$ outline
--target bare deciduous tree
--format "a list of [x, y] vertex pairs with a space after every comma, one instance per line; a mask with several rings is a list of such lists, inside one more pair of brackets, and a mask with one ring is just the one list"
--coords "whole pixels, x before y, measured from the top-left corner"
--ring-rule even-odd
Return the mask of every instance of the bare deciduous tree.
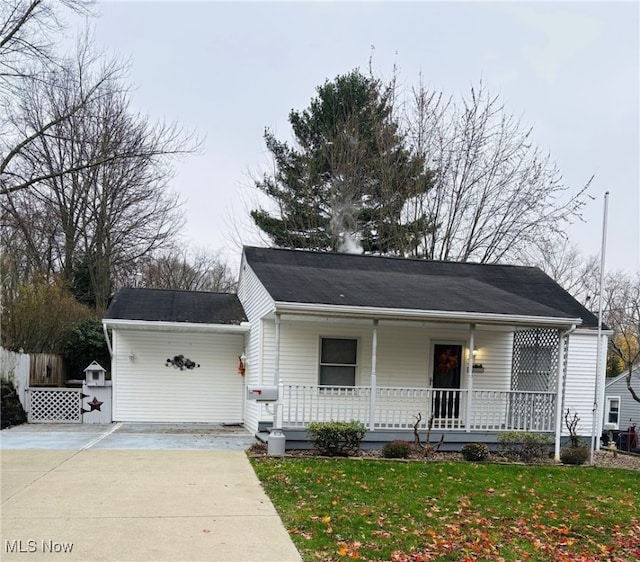
[[610, 353], [622, 363], [622, 368], [626, 373], [626, 379], [627, 387], [634, 400], [640, 402], [640, 389], [633, 387], [632, 372], [634, 367], [640, 363], [640, 273], [634, 276], [620, 272], [607, 274], [603, 294], [605, 301], [603, 321], [615, 332], [609, 341]]
[[0, 6], [0, 91], [14, 90], [22, 80], [38, 80], [42, 78], [41, 73], [45, 68], [56, 64], [58, 60], [54, 45], [60, 33], [64, 31], [64, 25], [59, 16], [60, 7], [67, 7], [80, 14], [90, 14], [93, 3], [91, 0], [64, 0], [56, 2], [51, 0], [4, 0]]
[[[90, 286], [90, 301], [98, 308], [105, 308], [115, 279], [125, 274], [143, 256], [152, 253], [170, 242], [183, 223], [178, 196], [167, 191], [167, 184], [171, 177], [170, 161], [174, 155], [195, 150], [196, 142], [175, 125], [154, 124], [149, 119], [130, 111], [127, 92], [118, 76], [112, 75], [95, 87], [93, 96], [71, 113], [85, 90], [85, 79], [94, 88], [94, 67], [102, 62], [91, 55], [90, 45], [84, 42], [79, 50], [77, 60], [58, 67], [55, 80], [44, 86], [36, 84], [22, 100], [24, 126], [30, 130], [41, 130], [49, 124], [46, 134], [38, 136], [22, 149], [20, 161], [25, 170], [23, 177], [40, 178], [26, 189], [7, 192], [1, 202], [4, 222], [11, 224], [20, 234], [21, 242], [18, 246], [34, 269], [46, 272], [59, 271], [68, 282], [75, 282], [79, 265]], [[69, 115], [66, 119], [51, 124], [50, 115]], [[46, 217], [46, 221], [31, 218]]]
[[568, 239], [561, 237], [556, 241], [542, 241], [536, 246], [523, 250], [518, 261], [522, 264], [539, 267], [575, 298], [588, 308], [593, 310], [598, 308], [594, 298], [597, 294], [599, 281], [599, 258], [595, 255], [587, 257], [582, 255], [575, 244], [571, 244]]
[[146, 287], [198, 291], [207, 291], [225, 293], [232, 293], [236, 291], [236, 277], [228, 266], [219, 255], [202, 249], [190, 251], [185, 248], [176, 248], [153, 258], [147, 259], [142, 265], [142, 277], [141, 284]]
[[[95, 96], [100, 85], [121, 72], [119, 65], [106, 65], [102, 72], [84, 81], [84, 88], [78, 92], [73, 102], [68, 104], [64, 112], [50, 112], [35, 128], [29, 118], [27, 102], [40, 90], [65, 87], [56, 80], [64, 61], [55, 50], [55, 42], [64, 29], [64, 25], [59, 16], [60, 8], [66, 6], [77, 12], [89, 14], [92, 3], [79, 0], [67, 0], [63, 2], [44, 0], [6, 0], [0, 4], [0, 196], [26, 189], [43, 179], [67, 173], [67, 169], [50, 170], [47, 175], [42, 175], [30, 167], [30, 160], [25, 153], [34, 142], [48, 134], [51, 128], [69, 119]], [[92, 165], [92, 162], [73, 162], [71, 169]]]
[[579, 218], [588, 184], [573, 194], [563, 183], [560, 173], [548, 155], [541, 152], [533, 143], [532, 130], [524, 128], [521, 122], [508, 114], [498, 97], [491, 96], [481, 83], [479, 88], [472, 88], [469, 96], [459, 104], [439, 93], [431, 92], [421, 85], [415, 89], [405, 119], [414, 151], [425, 159], [426, 165], [434, 174], [433, 188], [423, 196], [414, 198], [406, 212], [415, 214], [426, 211], [435, 223], [435, 228], [426, 233], [422, 241], [423, 254], [430, 259], [492, 263], [507, 260], [518, 262], [520, 253], [532, 246], [544, 245], [558, 238], [570, 221]]

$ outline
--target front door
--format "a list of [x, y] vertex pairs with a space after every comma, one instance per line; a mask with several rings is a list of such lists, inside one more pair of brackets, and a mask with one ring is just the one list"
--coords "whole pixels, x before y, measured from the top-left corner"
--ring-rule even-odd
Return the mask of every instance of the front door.
[[433, 397], [433, 413], [435, 418], [443, 418], [450, 419], [459, 417], [460, 398], [459, 394], [462, 363], [462, 345], [450, 344], [434, 344], [434, 353], [432, 385], [435, 389]]

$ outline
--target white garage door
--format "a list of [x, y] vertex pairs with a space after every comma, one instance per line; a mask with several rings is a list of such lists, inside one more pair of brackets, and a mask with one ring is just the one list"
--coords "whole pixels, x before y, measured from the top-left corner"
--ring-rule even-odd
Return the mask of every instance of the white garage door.
[[[243, 335], [218, 333], [181, 333], [116, 329], [113, 334], [113, 389], [114, 421], [237, 423], [242, 421], [243, 415], [244, 389], [243, 378], [237, 373], [238, 357], [243, 351]], [[170, 366], [165, 366], [167, 359], [182, 355], [201, 366], [197, 368], [180, 370]]]

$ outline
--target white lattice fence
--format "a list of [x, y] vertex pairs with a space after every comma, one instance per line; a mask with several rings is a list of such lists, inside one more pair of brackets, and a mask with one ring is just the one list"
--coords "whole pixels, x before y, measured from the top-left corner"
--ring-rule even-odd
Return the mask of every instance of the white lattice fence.
[[27, 419], [29, 423], [82, 423], [82, 389], [50, 388], [28, 388], [29, 406]]

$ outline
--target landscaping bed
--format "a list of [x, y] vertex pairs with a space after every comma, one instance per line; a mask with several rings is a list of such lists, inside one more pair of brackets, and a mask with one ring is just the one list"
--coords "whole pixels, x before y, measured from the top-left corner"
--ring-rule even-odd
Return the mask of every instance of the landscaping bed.
[[[628, 453], [619, 452], [614, 456], [613, 452], [601, 450], [594, 453], [595, 467], [608, 468], [615, 468], [640, 471], [640, 455]], [[418, 461], [429, 462], [434, 461], [457, 462], [465, 462], [461, 454], [456, 452], [434, 452], [427, 455], [414, 449], [406, 461]], [[365, 459], [383, 459], [382, 449], [374, 450], [360, 450], [348, 458]], [[288, 450], [285, 456], [299, 458], [318, 458], [317, 453], [313, 450]], [[248, 454], [253, 457], [262, 457], [267, 456], [267, 446], [262, 444], [256, 444], [249, 449]], [[510, 462], [502, 456], [494, 454], [485, 462]], [[538, 459], [535, 464], [550, 465], [556, 464], [554, 460], [550, 459]]]

